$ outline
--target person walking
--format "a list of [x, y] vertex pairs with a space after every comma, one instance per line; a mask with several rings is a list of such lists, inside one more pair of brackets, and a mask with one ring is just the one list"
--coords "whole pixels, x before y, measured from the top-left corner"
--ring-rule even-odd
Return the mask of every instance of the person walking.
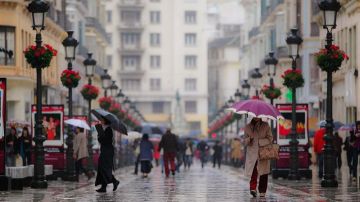
[[223, 150], [219, 140], [218, 139], [213, 147], [214, 152], [213, 157], [213, 168], [215, 168], [217, 162], [218, 166], [219, 170], [221, 166], [222, 156]]
[[318, 167], [318, 177], [321, 178], [323, 177], [323, 161], [324, 163], [323, 151], [324, 145], [325, 143], [323, 139], [324, 135], [325, 135], [326, 129], [322, 126], [320, 129], [315, 132], [314, 139], [313, 148], [314, 152], [316, 155]]
[[151, 171], [152, 167], [152, 163], [151, 162], [153, 158], [153, 152], [154, 148], [152, 143], [149, 140], [149, 135], [144, 133], [141, 141], [140, 144], [140, 155], [139, 159], [141, 164], [141, 172], [143, 173], [143, 177], [146, 178]]
[[32, 142], [31, 137], [29, 133], [29, 131], [27, 127], [24, 127], [22, 131], [21, 135], [18, 139], [17, 143], [18, 143], [19, 152], [22, 158], [23, 162], [23, 166], [26, 166], [31, 164], [31, 150]]
[[231, 144], [231, 157], [233, 164], [234, 167], [238, 167], [240, 166], [241, 152], [241, 143], [239, 139], [238, 138], [234, 138]]
[[353, 175], [352, 173], [353, 181], [355, 181], [357, 180], [357, 172], [358, 162], [358, 158], [360, 147], [360, 134], [359, 132], [355, 132], [355, 137], [351, 139], [350, 143], [352, 152], [352, 169]]
[[340, 137], [338, 132], [335, 132], [334, 135], [334, 146], [336, 154], [336, 157], [337, 167], [340, 171], [342, 164], [341, 154], [342, 152], [342, 147], [343, 141], [341, 137]]
[[[169, 177], [170, 171], [171, 168], [172, 175], [175, 175], [175, 160], [176, 154], [178, 147], [177, 139], [175, 135], [171, 133], [171, 131], [169, 128], [164, 135], [162, 137], [159, 144], [159, 148], [158, 151], [162, 151], [160, 150], [163, 149], [163, 157], [164, 161], [165, 173], [166, 177]], [[169, 163], [170, 165], [170, 170], [169, 167]]]
[[135, 140], [134, 143], [134, 153], [136, 160], [135, 158], [135, 163], [134, 174], [137, 175], [138, 171], [138, 166], [140, 162], [140, 143], [139, 141], [141, 140]]
[[180, 168], [183, 163], [184, 163], [185, 149], [185, 143], [176, 136], [177, 137], [178, 147], [177, 153], [176, 156], [176, 171], [179, 172], [180, 172]]
[[258, 175], [259, 177], [258, 190], [260, 194], [260, 197], [265, 197], [267, 189], [268, 179], [268, 175], [270, 172], [270, 160], [259, 160], [259, 148], [267, 145], [272, 144], [273, 138], [270, 126], [265, 122], [264, 122], [259, 118], [253, 118], [250, 123], [246, 125], [244, 130], [245, 134], [245, 145], [247, 145], [246, 159], [245, 166], [245, 176], [251, 177], [250, 184], [250, 193], [253, 197], [257, 197], [257, 190], [256, 192], [257, 184]]
[[350, 178], [353, 173], [352, 168], [354, 167], [352, 166], [354, 157], [353, 156], [353, 143], [354, 143], [356, 138], [354, 132], [355, 131], [350, 131], [350, 135], [346, 137], [344, 144], [344, 148], [342, 148], [346, 151], [347, 163], [347, 164], [349, 168], [349, 174]]
[[202, 168], [204, 168], [207, 158], [207, 152], [209, 149], [209, 147], [207, 143], [203, 140], [202, 140], [198, 143], [197, 148], [199, 150], [200, 154], [200, 159]]
[[75, 132], [76, 134], [73, 141], [73, 151], [74, 149], [73, 157], [76, 161], [75, 163], [76, 173], [76, 177], [79, 182], [79, 177], [80, 171], [83, 171], [86, 175], [89, 181], [93, 176], [92, 173], [84, 168], [84, 162], [89, 156], [87, 145], [87, 138], [83, 128], [76, 127]]
[[110, 126], [110, 121], [103, 117], [101, 120], [101, 124], [98, 124], [95, 126], [98, 133], [98, 140], [100, 144], [100, 153], [98, 161], [98, 166], [96, 180], [94, 186], [101, 185], [101, 189], [95, 190], [98, 192], [106, 192], [107, 184], [113, 183], [113, 191], [115, 191], [119, 185], [119, 181], [113, 176], [112, 172], [114, 168], [114, 134], [112, 129]]
[[6, 144], [5, 150], [6, 160], [6, 164], [7, 166], [11, 167], [15, 166], [15, 162], [16, 156], [18, 152], [17, 141], [17, 131], [15, 127], [11, 127], [10, 129], [10, 133], [6, 136], [5, 140]]
[[191, 141], [189, 137], [186, 141], [185, 145], [185, 149], [184, 164], [184, 169], [188, 168], [189, 170], [192, 163], [193, 151], [193, 146]]
[[153, 156], [155, 161], [156, 167], [158, 167], [160, 163], [159, 161], [160, 159], [160, 152], [158, 151], [159, 149], [159, 144], [157, 143], [156, 142], [154, 148], [153, 152]]

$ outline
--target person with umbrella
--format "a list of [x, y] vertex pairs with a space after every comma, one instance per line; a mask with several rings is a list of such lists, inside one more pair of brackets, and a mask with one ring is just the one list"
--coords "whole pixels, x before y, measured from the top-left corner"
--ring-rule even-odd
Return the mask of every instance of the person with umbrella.
[[148, 134], [144, 134], [140, 143], [140, 157], [139, 157], [141, 164], [141, 172], [143, 173], [143, 177], [146, 178], [151, 171], [152, 167], [152, 163], [151, 162], [153, 158], [153, 152], [154, 148], [152, 143], [149, 140], [149, 136]]
[[89, 155], [87, 145], [87, 138], [85, 133], [84, 132], [84, 128], [76, 127], [75, 132], [76, 134], [73, 141], [73, 148], [74, 152], [73, 157], [76, 161], [75, 165], [76, 169], [76, 172], [77, 180], [79, 180], [79, 174], [81, 169], [86, 175], [89, 181], [93, 176], [93, 175], [91, 171], [85, 169], [83, 165], [84, 162], [87, 157], [88, 159]]
[[101, 189], [95, 190], [98, 192], [106, 192], [107, 184], [113, 183], [113, 192], [118, 188], [119, 182], [112, 173], [112, 171], [114, 168], [114, 164], [113, 160], [114, 156], [114, 142], [113, 144], [114, 135], [113, 131], [111, 127], [112, 123], [105, 116], [100, 117], [101, 124], [98, 124], [95, 126], [98, 133], [98, 140], [100, 144], [100, 153], [98, 161], [98, 167], [96, 179], [94, 186], [101, 185]]

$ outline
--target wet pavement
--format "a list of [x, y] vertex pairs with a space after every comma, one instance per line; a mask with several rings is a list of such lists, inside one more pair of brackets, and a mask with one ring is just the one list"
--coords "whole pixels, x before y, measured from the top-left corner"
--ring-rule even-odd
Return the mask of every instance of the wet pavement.
[[[202, 170], [198, 163], [189, 170], [185, 171], [183, 169], [173, 177], [165, 178], [159, 168], [155, 168], [147, 180], [132, 174], [133, 168], [127, 168], [117, 171], [116, 175], [120, 182], [118, 190], [114, 192], [112, 190], [112, 185], [108, 185], [108, 193], [95, 193], [94, 180], [88, 181], [84, 177], [77, 183], [58, 181], [50, 181], [48, 189], [42, 190], [38, 190], [27, 188], [21, 191], [0, 192], [0, 201], [89, 201], [135, 201], [178, 202], [207, 201], [211, 202], [236, 201], [360, 201], [360, 190], [355, 183], [343, 180], [338, 188], [329, 188], [325, 189], [320, 187], [318, 179], [298, 181], [278, 180], [270, 180], [267, 195], [265, 199], [253, 198], [249, 195], [249, 190], [248, 179], [243, 176], [241, 169], [236, 169], [231, 167], [223, 166], [220, 170], [209, 165]], [[347, 176], [341, 176], [341, 178], [347, 178]]]

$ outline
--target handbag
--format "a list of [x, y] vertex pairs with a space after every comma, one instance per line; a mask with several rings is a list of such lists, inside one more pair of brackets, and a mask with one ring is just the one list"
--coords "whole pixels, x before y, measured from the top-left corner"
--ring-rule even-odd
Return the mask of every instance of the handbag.
[[279, 145], [277, 144], [270, 144], [265, 146], [259, 147], [259, 160], [266, 160], [279, 159]]

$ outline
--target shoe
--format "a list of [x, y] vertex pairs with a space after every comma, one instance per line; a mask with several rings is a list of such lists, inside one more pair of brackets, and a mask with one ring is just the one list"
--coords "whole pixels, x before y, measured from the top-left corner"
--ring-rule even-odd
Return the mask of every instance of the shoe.
[[257, 195], [257, 194], [256, 190], [250, 190], [250, 194], [255, 198]]
[[172, 171], [172, 175], [175, 176], [175, 171]]
[[116, 190], [120, 182], [117, 180], [113, 183], [113, 191], [117, 191]]
[[97, 192], [101, 193], [105, 193], [106, 192], [106, 188], [102, 187], [100, 189], [96, 190]]
[[265, 198], [265, 193], [260, 193], [260, 195], [259, 196], [263, 198], [264, 196]]

